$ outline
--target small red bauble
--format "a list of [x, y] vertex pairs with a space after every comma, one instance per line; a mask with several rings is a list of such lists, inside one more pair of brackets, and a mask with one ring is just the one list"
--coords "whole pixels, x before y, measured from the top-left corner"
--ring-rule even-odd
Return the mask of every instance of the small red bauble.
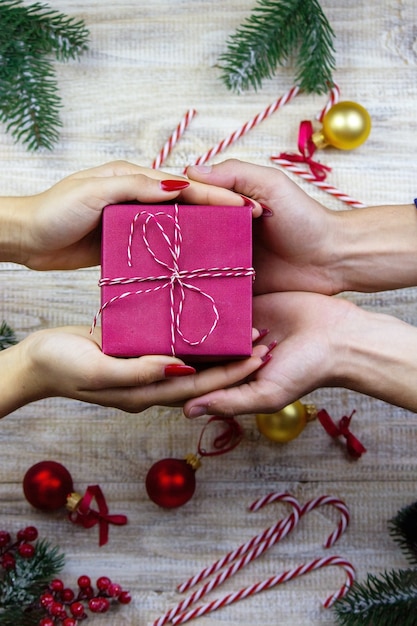
[[42, 461], [32, 466], [26, 473], [23, 480], [23, 488], [24, 494], [29, 503], [36, 508], [46, 510], [55, 510], [64, 507], [66, 503], [68, 495], [74, 490], [72, 477], [66, 468], [58, 462], [52, 461]]
[[150, 499], [158, 505], [165, 508], [175, 508], [183, 505], [191, 499], [195, 491], [196, 484], [195, 475], [196, 467], [193, 466], [192, 459], [188, 458], [186, 459], [179, 459], [169, 458], [163, 459], [154, 464], [147, 473], [146, 482], [146, 489]]

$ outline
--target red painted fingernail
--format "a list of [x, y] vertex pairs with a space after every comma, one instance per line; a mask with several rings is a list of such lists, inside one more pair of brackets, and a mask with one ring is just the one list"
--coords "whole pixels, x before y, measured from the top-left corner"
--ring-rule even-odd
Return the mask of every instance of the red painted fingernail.
[[270, 208], [265, 205], [264, 206], [261, 202], [261, 206], [263, 210], [262, 215], [262, 217], [268, 217], [273, 216], [273, 212]]
[[267, 365], [272, 358], [272, 356], [269, 352], [262, 357], [261, 356], [261, 361], [262, 361], [261, 365], [257, 368], [257, 372]]
[[242, 198], [244, 202], [244, 206], [245, 206], [249, 207], [253, 209], [256, 208], [256, 204], [250, 199], [243, 195], [239, 194], [241, 198]]
[[279, 343], [275, 340], [274, 340], [266, 347], [268, 347], [268, 351], [267, 354], [269, 354], [278, 344]]
[[181, 364], [171, 364], [166, 366], [164, 371], [166, 377], [176, 377], [192, 375], [196, 373], [196, 369], [190, 366]]
[[183, 180], [161, 180], [160, 182], [160, 186], [163, 191], [171, 192], [178, 191], [185, 189], [190, 186], [190, 182]]
[[259, 333], [259, 337], [254, 341], [259, 341], [261, 340], [270, 332], [269, 329], [262, 329], [258, 331]]

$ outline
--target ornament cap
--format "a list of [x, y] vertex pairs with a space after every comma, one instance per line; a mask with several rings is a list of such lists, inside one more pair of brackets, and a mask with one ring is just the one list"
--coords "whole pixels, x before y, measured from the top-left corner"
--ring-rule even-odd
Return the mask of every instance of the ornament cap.
[[307, 422], [314, 421], [317, 417], [318, 411], [317, 407], [313, 404], [305, 404], [304, 407], [306, 411], [307, 417], [306, 415]]
[[73, 512], [77, 509], [83, 497], [82, 495], [76, 492], [73, 492], [69, 494], [67, 498], [66, 507], [68, 511]]
[[322, 149], [326, 147], [329, 143], [326, 139], [326, 138], [322, 130], [317, 130], [312, 134], [311, 139], [317, 149]]
[[201, 462], [199, 458], [194, 454], [190, 453], [185, 458], [186, 463], [190, 465], [194, 471], [197, 471], [201, 466]]

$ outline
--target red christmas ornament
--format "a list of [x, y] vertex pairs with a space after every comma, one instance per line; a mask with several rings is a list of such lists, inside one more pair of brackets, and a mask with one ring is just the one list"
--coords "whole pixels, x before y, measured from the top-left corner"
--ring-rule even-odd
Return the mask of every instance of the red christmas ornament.
[[36, 508], [43, 510], [56, 510], [65, 506], [69, 494], [74, 490], [72, 477], [66, 468], [58, 462], [50, 461], [42, 461], [32, 466], [26, 473], [23, 480], [23, 488], [24, 494], [29, 503]]
[[191, 499], [194, 494], [196, 485], [195, 473], [200, 464], [199, 460], [193, 454], [185, 459], [166, 458], [154, 464], [150, 469], [146, 477], [146, 490], [151, 500], [160, 506], [166, 508], [173, 508], [181, 506]]
[[[238, 445], [242, 438], [242, 430], [236, 419], [219, 416], [212, 416], [202, 430], [198, 444], [198, 455], [190, 454], [184, 459], [167, 458], [159, 461], [152, 466], [147, 474], [145, 484], [149, 498], [158, 505], [164, 508], [175, 508], [183, 505], [191, 499], [194, 494], [196, 486], [195, 472], [201, 465], [199, 457], [223, 454], [231, 450]], [[203, 448], [202, 442], [207, 426], [213, 422], [222, 423], [223, 431], [214, 440], [212, 445], [213, 449], [209, 452]]]
[[[58, 462], [50, 461], [43, 461], [36, 464], [27, 470], [23, 480], [23, 488], [24, 494], [29, 503], [36, 508], [50, 511], [65, 507], [68, 509], [70, 521], [86, 528], [90, 528], [98, 524], [99, 528], [99, 546], [103, 545], [108, 542], [109, 524], [122, 525], [127, 524], [127, 517], [123, 515], [113, 515], [109, 514], [107, 503], [103, 493], [99, 485], [90, 485], [83, 496], [74, 491], [73, 480], [67, 469]], [[97, 509], [93, 509], [91, 505], [94, 499], [97, 505]]]

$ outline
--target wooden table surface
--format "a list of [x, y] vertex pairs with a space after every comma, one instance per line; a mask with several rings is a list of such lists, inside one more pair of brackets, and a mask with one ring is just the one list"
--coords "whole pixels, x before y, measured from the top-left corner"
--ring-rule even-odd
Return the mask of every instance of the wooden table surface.
[[[3, 419], [0, 426], [0, 526], [13, 530], [32, 523], [66, 554], [65, 580], [71, 585], [79, 574], [107, 575], [132, 591], [133, 603], [108, 617], [89, 618], [90, 624], [149, 625], [180, 600], [176, 585], [287, 514], [287, 505], [277, 504], [249, 514], [248, 504], [271, 491], [290, 491], [303, 502], [326, 493], [344, 499], [351, 511], [351, 525], [335, 547], [326, 553], [321, 544], [337, 523], [337, 514], [328, 506], [309, 514], [291, 535], [207, 597], [213, 599], [330, 552], [348, 558], [357, 569], [358, 578], [408, 564], [388, 534], [387, 521], [401, 508], [417, 500], [416, 415], [343, 389], [322, 389], [307, 398], [338, 418], [356, 408], [354, 431], [369, 450], [358, 462], [348, 459], [344, 447], [334, 443], [316, 421], [310, 424], [298, 439], [282, 447], [259, 436], [252, 414], [239, 418], [245, 433], [244, 443], [228, 455], [206, 459], [197, 474], [196, 496], [183, 509], [162, 510], [148, 500], [143, 482], [150, 465], [166, 456], [180, 458], [194, 450], [205, 418], [188, 422], [179, 410], [155, 408], [135, 416], [70, 400], [50, 399], [34, 403]], [[199, 113], [166, 163], [165, 170], [176, 173], [292, 87], [295, 67], [283, 68], [257, 92], [234, 95], [223, 86], [216, 63], [226, 41], [255, 5], [250, 0], [153, 0], [147, 4], [128, 0], [53, 0], [52, 7], [85, 20], [91, 34], [89, 52], [78, 62], [55, 64], [63, 103], [61, 139], [52, 152], [29, 153], [0, 128], [0, 166], [1, 194], [21, 195], [39, 192], [73, 171], [121, 158], [149, 166], [186, 110], [193, 106]], [[369, 140], [353, 153], [327, 149], [320, 159], [334, 168], [327, 181], [365, 204], [410, 203], [417, 193], [415, 148], [417, 97], [417, 6], [414, 0], [348, 1], [323, 0], [322, 6], [336, 34], [337, 68], [334, 76], [344, 99], [360, 102], [371, 114], [373, 126]], [[2, 315], [17, 331], [19, 338], [40, 328], [90, 323], [99, 303], [98, 268], [69, 272], [38, 273], [5, 263], [1, 271]], [[80, 492], [89, 484], [100, 483], [112, 511], [127, 514], [130, 523], [122, 528], [111, 527], [109, 544], [99, 549], [96, 529], [87, 531], [66, 521], [64, 513], [48, 515], [32, 509], [22, 495], [21, 481], [29, 466], [44, 459], [58, 460], [69, 469]], [[197, 620], [198, 625], [248, 626], [254, 624], [317, 625], [334, 624], [334, 614], [320, 605], [344, 580], [342, 571], [328, 567]], [[271, 154], [295, 149], [299, 121], [314, 118], [327, 101], [325, 96], [301, 95], [213, 160], [234, 157], [269, 166]], [[416, 289], [376, 294], [345, 294], [361, 306], [392, 314], [417, 324]], [[303, 189], [334, 210], [347, 208], [336, 199], [297, 178]]]

